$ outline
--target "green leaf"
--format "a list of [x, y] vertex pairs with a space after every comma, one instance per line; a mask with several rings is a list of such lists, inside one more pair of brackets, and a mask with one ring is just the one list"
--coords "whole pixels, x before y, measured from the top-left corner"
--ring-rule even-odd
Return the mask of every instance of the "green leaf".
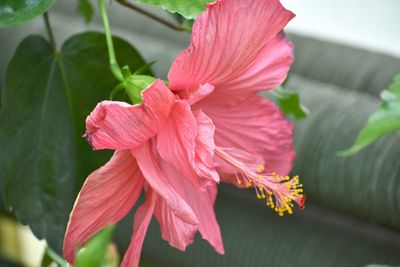
[[382, 101], [379, 107], [369, 118], [365, 127], [361, 131], [356, 139], [355, 143], [353, 145], [350, 149], [338, 152], [338, 155], [343, 156], [349, 156], [359, 151], [374, 142], [381, 137], [385, 135], [393, 132], [400, 129], [400, 74], [394, 78], [394, 82], [391, 84], [387, 90], [382, 91], [381, 96]]
[[77, 9], [79, 13], [83, 16], [86, 22], [90, 22], [93, 16], [93, 8], [89, 0], [78, 0], [78, 4]]
[[139, 0], [137, 1], [146, 4], [148, 4], [163, 8], [173, 13], [178, 13], [188, 19], [194, 19], [202, 12], [207, 8], [205, 4], [209, 2], [213, 2], [213, 0]]
[[[22, 41], [10, 63], [6, 71], [0, 116], [0, 187], [3, 191], [6, 206], [12, 211], [22, 223], [30, 225], [37, 238], [45, 238], [50, 246], [58, 253], [61, 251], [63, 235], [75, 195], [88, 174], [103, 164], [110, 157], [111, 151], [94, 152], [81, 135], [85, 132], [85, 119], [98, 102], [108, 98], [111, 90], [117, 83], [109, 68], [107, 49], [104, 35], [99, 33], [84, 33], [72, 37], [63, 45], [59, 53], [55, 53], [48, 42], [40, 36], [31, 36]], [[135, 69], [146, 64], [139, 55], [127, 42], [114, 37], [115, 48], [118, 52], [118, 61]]]
[[104, 262], [106, 259], [106, 255], [107, 249], [111, 241], [114, 228], [113, 226], [109, 226], [101, 231], [87, 242], [85, 246], [79, 250], [76, 256], [76, 262], [75, 267], [95, 267], [104, 266]]
[[18, 25], [30, 20], [40, 15], [46, 11], [51, 7], [55, 0], [0, 0], [0, 27], [9, 27]]
[[193, 26], [195, 20], [193, 19], [188, 19], [182, 16], [181, 14], [177, 13], [171, 13], [172, 17], [182, 26], [184, 27], [190, 31], [192, 30]]
[[297, 92], [286, 90], [281, 87], [278, 88], [270, 92], [269, 93], [272, 99], [275, 100], [280, 107], [281, 111], [287, 116], [291, 114], [293, 114], [294, 115], [296, 119], [302, 119], [306, 117], [309, 113], [309, 112], [308, 108], [301, 104], [300, 98]]

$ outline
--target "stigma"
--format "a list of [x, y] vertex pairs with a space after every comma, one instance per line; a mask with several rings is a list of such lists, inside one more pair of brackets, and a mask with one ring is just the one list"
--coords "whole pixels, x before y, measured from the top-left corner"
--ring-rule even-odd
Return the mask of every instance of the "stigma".
[[281, 176], [276, 173], [266, 173], [264, 164], [255, 165], [253, 164], [245, 164], [244, 162], [233, 155], [230, 155], [228, 151], [220, 148], [216, 148], [214, 153], [227, 164], [229, 164], [236, 178], [235, 182], [238, 187], [250, 188], [254, 188], [257, 198], [265, 200], [265, 205], [271, 208], [277, 212], [279, 216], [283, 216], [285, 213], [292, 214], [295, 202], [302, 209], [304, 208], [305, 196], [303, 192], [303, 187], [298, 176], [291, 177], [289, 176]]

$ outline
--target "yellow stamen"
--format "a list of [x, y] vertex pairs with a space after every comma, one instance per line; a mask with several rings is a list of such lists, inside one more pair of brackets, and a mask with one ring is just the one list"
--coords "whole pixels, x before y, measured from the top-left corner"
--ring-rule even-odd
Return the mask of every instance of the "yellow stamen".
[[256, 172], [258, 173], [262, 173], [266, 170], [265, 169], [264, 165], [259, 165], [257, 168]]

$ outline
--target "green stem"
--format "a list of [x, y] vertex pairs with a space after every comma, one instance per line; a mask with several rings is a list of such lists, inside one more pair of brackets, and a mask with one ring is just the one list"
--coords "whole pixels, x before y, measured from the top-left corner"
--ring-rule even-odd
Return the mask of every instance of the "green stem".
[[123, 81], [123, 77], [121, 71], [121, 70], [117, 62], [114, 49], [111, 32], [108, 18], [106, 10], [104, 3], [104, 0], [98, 0], [99, 6], [101, 13], [102, 18], [105, 31], [107, 45], [109, 57], [109, 61], [111, 70], [114, 75], [118, 80]]
[[56, 50], [56, 45], [54, 37], [50, 23], [49, 19], [48, 12], [46, 12], [43, 14], [44, 22], [49, 39], [50, 42], [54, 50]]
[[59, 266], [64, 267], [70, 267], [70, 266], [66, 261], [50, 248], [48, 246], [46, 249], [46, 252], [54, 262], [56, 262]]

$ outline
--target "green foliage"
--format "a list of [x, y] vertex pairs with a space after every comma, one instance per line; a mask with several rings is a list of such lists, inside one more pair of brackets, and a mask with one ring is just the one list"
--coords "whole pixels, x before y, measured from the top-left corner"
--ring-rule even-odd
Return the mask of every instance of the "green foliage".
[[184, 17], [178, 13], [171, 13], [172, 17], [182, 26], [188, 29], [188, 31], [191, 31], [193, 27], [194, 21], [194, 19], [188, 19]]
[[93, 14], [93, 8], [89, 0], [77, 0], [78, 2], [77, 10], [84, 18], [86, 22], [90, 22], [92, 20]]
[[391, 84], [387, 90], [382, 91], [381, 96], [382, 102], [378, 109], [370, 116], [366, 125], [361, 131], [356, 140], [354, 144], [350, 149], [343, 151], [339, 152], [339, 155], [344, 156], [348, 156], [353, 154], [359, 151], [375, 141], [386, 134], [391, 133], [395, 131], [400, 129], [400, 74], [394, 78], [394, 82]]
[[196, 18], [199, 14], [205, 10], [205, 4], [208, 2], [214, 2], [211, 0], [139, 0], [137, 1], [146, 4], [148, 4], [163, 8], [173, 13], [178, 13], [188, 19], [192, 19]]
[[110, 267], [109, 263], [105, 265], [107, 248], [112, 240], [112, 235], [114, 227], [111, 226], [106, 228], [101, 231], [87, 242], [85, 246], [79, 250], [76, 256], [76, 262], [75, 267], [94, 267], [105, 266]]
[[309, 114], [309, 110], [305, 106], [301, 104], [300, 98], [297, 92], [291, 91], [286, 90], [281, 87], [278, 88], [270, 92], [271, 97], [276, 101], [280, 108], [283, 113], [287, 116], [291, 114], [293, 114], [294, 115], [296, 119], [301, 119], [305, 118]]
[[[68, 217], [75, 194], [89, 173], [103, 164], [110, 155], [110, 151], [94, 152], [81, 136], [85, 130], [85, 118], [98, 102], [108, 98], [111, 90], [117, 82], [109, 68], [105, 35], [98, 33], [84, 33], [72, 37], [66, 41], [59, 52], [55, 52], [48, 42], [40, 36], [29, 36], [21, 42], [6, 71], [0, 116], [0, 186], [3, 190], [5, 204], [23, 224], [29, 224], [37, 237], [46, 239], [50, 247], [54, 248], [58, 253], [61, 249], [61, 243]], [[136, 69], [146, 64], [139, 55], [127, 42], [114, 37], [114, 44], [118, 52], [120, 62]]]
[[55, 0], [0, 0], [0, 27], [9, 27], [18, 25], [30, 20], [40, 15], [49, 9]]

